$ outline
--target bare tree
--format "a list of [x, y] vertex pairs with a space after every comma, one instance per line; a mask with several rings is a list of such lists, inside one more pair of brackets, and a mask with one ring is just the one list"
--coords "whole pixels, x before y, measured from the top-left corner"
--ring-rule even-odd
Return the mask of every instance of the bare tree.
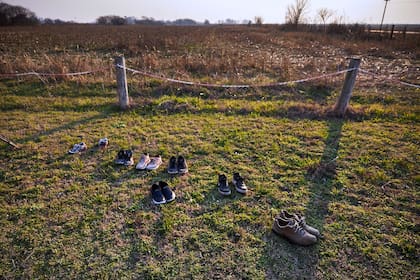
[[309, 0], [295, 0], [295, 3], [291, 5], [288, 5], [286, 13], [286, 23], [295, 25], [297, 29], [298, 24], [303, 23], [305, 14], [306, 13], [308, 8]]
[[255, 16], [254, 18], [255, 24], [261, 26], [263, 23], [263, 18], [260, 16]]
[[325, 33], [326, 31], [326, 23], [328, 20], [328, 19], [332, 17], [334, 13], [333, 11], [326, 8], [320, 8], [317, 13], [319, 18], [320, 18], [323, 24], [324, 30]]

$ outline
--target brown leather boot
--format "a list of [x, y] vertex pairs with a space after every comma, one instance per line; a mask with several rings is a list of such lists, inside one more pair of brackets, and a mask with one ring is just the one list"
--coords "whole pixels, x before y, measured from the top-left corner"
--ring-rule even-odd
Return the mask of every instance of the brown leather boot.
[[314, 245], [317, 241], [317, 237], [309, 233], [300, 226], [296, 220], [292, 219], [287, 220], [277, 216], [273, 224], [272, 230], [280, 236], [284, 237], [290, 241], [296, 244], [305, 246]]
[[286, 220], [293, 219], [295, 219], [301, 227], [311, 234], [314, 235], [319, 238], [322, 238], [322, 236], [319, 231], [315, 228], [306, 224], [306, 222], [305, 217], [298, 214], [291, 214], [284, 210], [283, 210], [279, 216]]

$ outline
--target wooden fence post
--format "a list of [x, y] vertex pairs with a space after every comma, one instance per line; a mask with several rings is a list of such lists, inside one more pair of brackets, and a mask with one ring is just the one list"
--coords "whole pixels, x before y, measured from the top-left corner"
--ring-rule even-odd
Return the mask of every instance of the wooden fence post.
[[116, 71], [117, 87], [117, 91], [119, 100], [119, 104], [121, 109], [125, 110], [130, 106], [129, 102], [128, 89], [126, 76], [125, 61], [124, 56], [120, 56], [115, 58]]
[[392, 25], [392, 27], [390, 35], [390, 39], [392, 40], [393, 38], [395, 27], [395, 25]]
[[349, 65], [349, 69], [354, 69], [348, 72], [347, 72], [341, 94], [334, 107], [333, 111], [336, 115], [343, 116], [345, 113], [350, 100], [355, 83], [357, 75], [361, 61], [361, 59], [357, 58], [352, 58], [350, 61]]

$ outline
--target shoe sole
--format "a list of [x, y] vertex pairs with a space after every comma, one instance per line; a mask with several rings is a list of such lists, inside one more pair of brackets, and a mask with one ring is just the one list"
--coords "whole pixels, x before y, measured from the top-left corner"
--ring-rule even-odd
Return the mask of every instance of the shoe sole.
[[160, 167], [158, 165], [157, 167], [149, 168], [151, 167], [146, 167], [146, 170], [153, 171], [151, 170], [156, 170]]
[[136, 168], [138, 170], [145, 170], [147, 166], [148, 165], [145, 165], [139, 166], [137, 163]]
[[178, 171], [179, 174], [184, 174], [188, 173], [188, 169], [181, 169], [179, 170]]
[[154, 205], [159, 205], [164, 204], [168, 201], [165, 200], [160, 202], [156, 201], [153, 199], [152, 200], [152, 201]]
[[173, 198], [169, 200], [166, 200], [166, 203], [169, 203], [175, 200], [176, 196], [173, 192]]
[[86, 151], [88, 149], [83, 149], [85, 150], [73, 151], [68, 151], [68, 154], [76, 154], [81, 153]]
[[311, 246], [317, 243], [318, 239], [313, 243], [305, 244], [300, 243], [291, 239], [285, 235], [282, 234], [278, 232], [273, 228], [272, 227], [272, 232], [278, 236], [286, 240], [291, 244], [302, 246], [309, 247], [307, 246]]
[[178, 174], [178, 170], [168, 170], [168, 174], [175, 175], [173, 174]]
[[226, 196], [227, 196], [231, 195], [231, 191], [227, 192], [224, 192], [219, 189], [218, 188], [218, 192], [223, 195]]
[[137, 167], [136, 165], [136, 169], [139, 170], [146, 170], [146, 168], [142, 167], [144, 168]]
[[245, 190], [241, 189], [237, 187], [235, 188], [238, 193], [245, 194], [247, 193], [247, 190]]

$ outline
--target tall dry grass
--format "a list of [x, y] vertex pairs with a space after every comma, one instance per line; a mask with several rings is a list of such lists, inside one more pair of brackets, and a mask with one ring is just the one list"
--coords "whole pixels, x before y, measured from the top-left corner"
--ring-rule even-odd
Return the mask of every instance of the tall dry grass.
[[419, 51], [417, 47], [419, 36], [409, 40], [384, 42], [349, 39], [317, 33], [293, 32], [283, 32], [276, 26], [249, 27], [245, 26], [178, 27], [144, 26], [122, 26], [68, 25], [62, 26], [12, 27], [0, 29], [0, 73], [32, 72], [61, 73], [102, 70], [94, 76], [80, 78], [88, 81], [100, 75], [101, 79], [113, 81], [113, 58], [117, 55], [125, 55], [129, 66], [172, 77], [205, 81], [217, 81], [233, 83], [239, 82], [256, 83], [285, 81], [312, 76], [345, 68], [347, 64], [346, 57], [354, 56], [368, 57], [373, 70], [379, 63], [383, 69], [393, 59], [404, 59], [410, 61], [412, 65], [418, 65]]

